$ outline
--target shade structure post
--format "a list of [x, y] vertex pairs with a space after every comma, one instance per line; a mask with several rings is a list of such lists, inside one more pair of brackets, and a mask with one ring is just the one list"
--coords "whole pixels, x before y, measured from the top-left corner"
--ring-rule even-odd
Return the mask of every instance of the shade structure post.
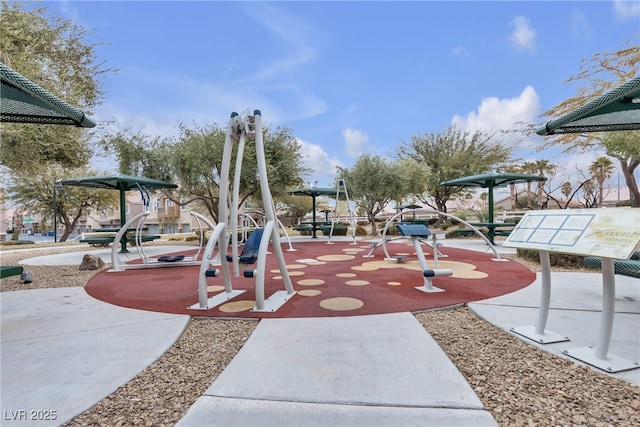
[[313, 220], [312, 229], [312, 238], [317, 238], [316, 219], [316, 196], [312, 196], [312, 222]]
[[[120, 184], [119, 187], [120, 209], [120, 228], [126, 223], [126, 191]], [[121, 253], [127, 253], [126, 244], [126, 233], [120, 242], [121, 249]], [[118, 243], [113, 243], [116, 244]]]

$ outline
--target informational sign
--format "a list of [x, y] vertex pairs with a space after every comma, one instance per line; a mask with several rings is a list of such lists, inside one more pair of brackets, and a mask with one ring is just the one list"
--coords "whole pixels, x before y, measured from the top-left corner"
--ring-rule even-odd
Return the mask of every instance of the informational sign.
[[548, 251], [588, 256], [596, 256], [617, 259], [628, 259], [640, 243], [640, 208], [600, 208], [596, 209], [554, 210], [528, 211], [504, 243], [505, 247]]
[[26, 217], [22, 219], [22, 222], [25, 223], [32, 223], [34, 222], [34, 218], [32, 217]]

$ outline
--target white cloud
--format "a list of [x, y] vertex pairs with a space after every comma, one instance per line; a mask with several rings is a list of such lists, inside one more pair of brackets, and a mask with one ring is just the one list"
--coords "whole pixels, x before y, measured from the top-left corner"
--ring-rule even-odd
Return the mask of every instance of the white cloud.
[[357, 157], [366, 151], [365, 149], [369, 141], [368, 135], [360, 131], [355, 129], [347, 128], [342, 133], [343, 137], [345, 141], [345, 150], [348, 155], [352, 157]]
[[572, 34], [576, 37], [581, 37], [591, 39], [593, 34], [593, 30], [590, 23], [582, 12], [578, 10], [572, 10], [570, 16], [570, 29]]
[[640, 16], [640, 1], [636, 0], [614, 0], [613, 5], [613, 11], [615, 16], [618, 20], [625, 21], [634, 19]]
[[463, 46], [461, 45], [455, 45], [451, 50], [451, 54], [454, 56], [460, 56], [466, 58], [470, 57], [471, 55], [469, 50]]
[[514, 28], [514, 29], [509, 38], [514, 48], [517, 52], [523, 52], [532, 54], [535, 53], [537, 32], [531, 28], [529, 19], [524, 16], [517, 16], [510, 23]]
[[[244, 9], [251, 20], [249, 25], [258, 25], [264, 28], [263, 34], [274, 39], [272, 51], [277, 53], [267, 55], [250, 73], [242, 74], [225, 68], [220, 79], [199, 79], [187, 74], [128, 66], [121, 70], [118, 77], [118, 86], [132, 88], [125, 93], [111, 99], [110, 105], [104, 105], [103, 111], [109, 111], [107, 120], [114, 120], [118, 128], [130, 127], [152, 135], [172, 136], [176, 134], [176, 124], [183, 121], [188, 125], [195, 124], [214, 123], [225, 126], [231, 112], [236, 111], [240, 113], [257, 108], [262, 110], [265, 122], [280, 123], [312, 118], [325, 112], [328, 106], [319, 94], [293, 78], [317, 59], [316, 48], [324, 44], [326, 36], [322, 31], [277, 7], [263, 3], [255, 3]], [[237, 59], [231, 57], [228, 63], [231, 68]]]
[[321, 146], [298, 139], [298, 141], [301, 145], [301, 153], [303, 157], [303, 164], [307, 167], [312, 169], [311, 175], [310, 177], [312, 181], [317, 181], [321, 182], [320, 186], [325, 186], [332, 182], [336, 174], [336, 168], [343, 165], [341, 161], [334, 158], [330, 158]]
[[480, 130], [491, 131], [496, 131], [513, 129], [518, 122], [534, 122], [537, 114], [541, 107], [539, 97], [534, 88], [527, 85], [520, 95], [512, 98], [504, 99], [500, 99], [496, 97], [490, 97], [483, 99], [477, 110], [468, 113], [466, 117], [455, 115], [452, 120], [452, 123], [462, 130], [466, 130], [472, 132]]

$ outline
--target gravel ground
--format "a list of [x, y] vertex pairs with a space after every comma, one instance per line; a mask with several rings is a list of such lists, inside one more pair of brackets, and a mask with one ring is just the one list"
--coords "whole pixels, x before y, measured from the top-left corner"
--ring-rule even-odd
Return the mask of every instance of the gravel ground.
[[[501, 426], [627, 426], [640, 425], [640, 388], [543, 351], [518, 339], [480, 319], [464, 307], [459, 309], [430, 311], [416, 314], [416, 318], [434, 338], [465, 377], [484, 404]], [[68, 426], [123, 426], [128, 425], [167, 426], [174, 425], [228, 364], [258, 324], [253, 320], [199, 319], [193, 318], [184, 333], [168, 351], [139, 375], [94, 406], [69, 422]], [[29, 266], [25, 269], [32, 273], [34, 283], [22, 285], [17, 276], [0, 280], [0, 291], [71, 286], [83, 286], [95, 272], [80, 272], [77, 266]], [[15, 265], [21, 259], [59, 252], [81, 251], [87, 248], [65, 248], [1, 253], [2, 265]], [[535, 264], [517, 259], [535, 271], [540, 268]]]

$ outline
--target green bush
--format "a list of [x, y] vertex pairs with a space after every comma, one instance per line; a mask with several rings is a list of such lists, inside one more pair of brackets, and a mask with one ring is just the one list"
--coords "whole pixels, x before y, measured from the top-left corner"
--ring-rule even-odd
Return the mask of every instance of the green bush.
[[[335, 236], [347, 236], [348, 226], [343, 224], [336, 224], [334, 225], [333, 234]], [[329, 234], [329, 232], [326, 233]]]
[[[584, 256], [549, 252], [550, 266], [576, 268], [582, 268]], [[539, 251], [535, 250], [517, 249], [517, 255], [522, 258], [531, 260], [535, 262], [540, 263]]]
[[358, 224], [355, 229], [355, 235], [358, 236], [364, 236], [368, 235], [368, 233], [366, 229], [363, 225]]
[[468, 229], [453, 229], [455, 230], [448, 231], [445, 235], [447, 239], [470, 238], [476, 236], [476, 235], [472, 230]]
[[35, 242], [30, 240], [10, 240], [8, 241], [0, 242], [1, 246], [6, 246], [23, 245], [34, 244], [35, 246]]
[[[400, 234], [395, 225], [393, 225], [389, 227], [388, 226], [386, 235], [389, 236], [396, 236]], [[381, 229], [378, 231], [382, 231]]]

